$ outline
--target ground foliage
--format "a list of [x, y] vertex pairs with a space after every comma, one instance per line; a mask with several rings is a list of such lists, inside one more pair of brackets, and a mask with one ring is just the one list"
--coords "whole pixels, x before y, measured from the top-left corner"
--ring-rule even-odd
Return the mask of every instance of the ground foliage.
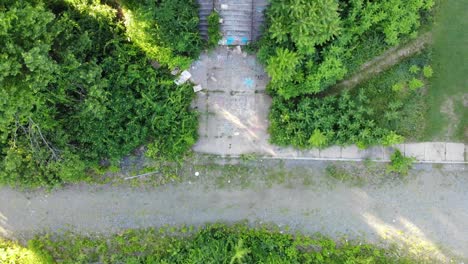
[[[0, 2], [0, 114], [0, 182], [15, 185], [54, 185], [85, 178], [86, 168], [101, 161], [118, 159], [137, 147], [150, 142], [151, 156], [172, 159], [180, 157], [195, 142], [197, 135], [197, 116], [189, 108], [193, 94], [189, 85], [177, 87], [168, 67], [175, 66], [164, 61], [179, 62], [181, 67], [196, 56], [201, 48], [196, 24], [198, 20], [195, 1], [170, 0], [153, 2], [147, 5], [157, 18], [161, 39], [152, 38], [153, 43], [160, 44], [156, 49], [170, 51], [160, 57], [141, 45], [142, 39], [128, 37], [138, 35], [143, 39], [149, 39], [145, 32], [134, 33], [132, 28], [126, 27], [122, 7], [116, 1], [67, 0], [41, 1], [8, 1]], [[129, 2], [123, 8], [130, 10], [140, 10]], [[150, 23], [141, 19], [140, 23]]]
[[[279, 95], [287, 99], [306, 94], [315, 94], [324, 90], [344, 77], [349, 71], [351, 60], [363, 60], [355, 55], [367, 57], [369, 53], [379, 53], [389, 47], [400, 43], [404, 37], [415, 35], [421, 23], [421, 17], [426, 15], [434, 4], [434, 0], [390, 0], [378, 1], [356, 0], [324, 0], [320, 1], [274, 0], [266, 11], [267, 21], [267, 28], [263, 38], [260, 42], [259, 58], [267, 65], [267, 71], [272, 78], [269, 88]], [[378, 49], [377, 52], [371, 49]], [[363, 50], [367, 52], [359, 53]]]
[[[391, 250], [384, 250], [368, 244], [343, 240], [337, 241], [319, 235], [312, 237], [299, 234], [293, 235], [281, 232], [277, 227], [264, 227], [252, 229], [240, 223], [232, 226], [221, 224], [212, 224], [198, 230], [191, 227], [151, 229], [143, 230], [131, 230], [109, 237], [96, 236], [92, 237], [77, 236], [73, 234], [57, 237], [42, 236], [30, 241], [28, 249], [41, 261], [36, 263], [173, 263], [414, 263], [403, 257], [399, 257]], [[12, 263], [29, 263], [19, 260], [15, 262], [11, 254]]]
[[364, 147], [377, 144], [386, 145], [401, 143], [404, 139], [419, 140], [423, 137], [425, 125], [424, 117], [427, 107], [424, 95], [429, 86], [430, 78], [425, 76], [430, 71], [430, 54], [426, 52], [407, 59], [383, 73], [362, 84], [350, 91], [346, 91], [337, 96], [309, 97], [294, 98], [287, 100], [281, 97], [274, 97], [270, 113], [270, 126], [271, 140], [276, 144], [285, 146], [292, 145], [299, 148], [324, 147], [334, 144], [344, 145], [351, 144], [356, 144], [360, 147]]
[[[390, 48], [410, 38], [415, 37], [421, 24], [429, 23], [431, 19], [431, 9], [435, 2], [431, 0], [413, 0], [409, 1], [397, 0], [371, 1], [362, 0], [282, 1], [273, 0], [266, 12], [267, 26], [263, 38], [256, 44], [259, 48], [258, 54], [271, 78], [268, 89], [273, 98], [273, 103], [270, 114], [270, 130], [272, 143], [283, 145], [291, 145], [302, 148], [325, 147], [334, 144], [356, 144], [361, 147], [378, 144], [389, 145], [402, 142], [405, 136], [412, 139], [419, 138], [420, 134], [412, 135], [409, 129], [412, 125], [418, 125], [425, 106], [421, 99], [421, 89], [432, 74], [427, 67], [423, 77], [421, 71], [400, 73], [399, 70], [392, 69], [369, 82], [350, 92], [346, 91], [336, 96], [326, 96], [326, 90], [338, 81], [358, 70], [362, 64]], [[415, 103], [412, 113], [406, 103]], [[406, 124], [402, 122], [413, 121], [415, 122]], [[407, 79], [410, 74], [412, 79]], [[428, 65], [417, 65], [423, 67]]]
[[208, 42], [207, 44], [208, 48], [215, 48], [218, 44], [221, 39], [222, 39], [221, 26], [220, 21], [221, 17], [217, 11], [213, 11], [207, 18], [208, 22]]

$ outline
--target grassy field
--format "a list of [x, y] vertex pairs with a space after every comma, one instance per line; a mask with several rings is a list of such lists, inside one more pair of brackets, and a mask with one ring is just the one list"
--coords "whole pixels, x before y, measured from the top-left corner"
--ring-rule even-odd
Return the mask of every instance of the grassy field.
[[468, 126], [468, 109], [464, 104], [468, 99], [468, 30], [468, 18], [465, 11], [468, 10], [468, 0], [447, 0], [441, 5], [437, 20], [438, 21], [435, 31], [435, 41], [433, 51], [434, 73], [434, 78], [431, 89], [429, 89], [427, 96], [428, 111], [426, 116], [427, 124], [424, 137], [425, 140], [452, 140], [468, 142], [467, 128]]

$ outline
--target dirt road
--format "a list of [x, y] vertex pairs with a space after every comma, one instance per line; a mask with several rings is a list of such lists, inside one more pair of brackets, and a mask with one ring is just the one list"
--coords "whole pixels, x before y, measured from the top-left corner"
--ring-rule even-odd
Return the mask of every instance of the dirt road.
[[[79, 185], [69, 187], [49, 193], [40, 191], [22, 192], [6, 188], [0, 188], [0, 234], [9, 238], [26, 239], [37, 232], [72, 230], [85, 234], [91, 232], [109, 233], [128, 228], [186, 224], [199, 225], [207, 222], [243, 220], [269, 222], [310, 233], [318, 232], [335, 237], [345, 235], [352, 239], [361, 237], [374, 242], [394, 242], [418, 254], [430, 254], [446, 261], [451, 254], [468, 258], [468, 176], [464, 165], [435, 168], [430, 165], [420, 165], [406, 181], [393, 181], [377, 184], [364, 184], [360, 187], [331, 180], [326, 176], [324, 163], [288, 161], [283, 172], [284, 176], [302, 180], [296, 181], [283, 180], [283, 184], [242, 186], [235, 183], [233, 178], [222, 178], [222, 169], [213, 168], [200, 172], [199, 181], [192, 180], [176, 185], [150, 189], [123, 187]], [[206, 184], [212, 181], [211, 177], [221, 177], [219, 181], [225, 181], [223, 186]], [[251, 169], [240, 173], [252, 173]]]

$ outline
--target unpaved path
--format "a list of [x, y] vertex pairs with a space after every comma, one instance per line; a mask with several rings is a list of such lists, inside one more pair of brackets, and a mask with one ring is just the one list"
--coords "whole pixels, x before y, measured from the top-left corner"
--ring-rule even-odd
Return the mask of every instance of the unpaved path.
[[[288, 161], [284, 167], [289, 178], [297, 174], [308, 181], [261, 187], [248, 187], [230, 186], [229, 182], [222, 188], [196, 181], [154, 189], [145, 189], [125, 187], [74, 186], [49, 193], [41, 192], [21, 192], [6, 188], [0, 189], [0, 235], [12, 238], [26, 239], [41, 231], [75, 230], [84, 234], [89, 232], [114, 233], [122, 229], [154, 226], [188, 224], [199, 225], [207, 222], [248, 220], [253, 221], [273, 222], [282, 226], [286, 225], [308, 233], [319, 232], [336, 237], [344, 235], [354, 238], [363, 236], [370, 241], [391, 241], [417, 253], [430, 251], [432, 255], [447, 261], [448, 252], [468, 258], [468, 176], [463, 165], [435, 169], [429, 165], [422, 165], [409, 176], [408, 182], [394, 181], [357, 187], [325, 180], [323, 163]], [[207, 177], [204, 173], [199, 178]]]
[[409, 57], [424, 49], [428, 44], [432, 42], [432, 33], [429, 32], [422, 35], [416, 39], [406, 44], [389, 49], [381, 55], [362, 65], [358, 72], [349, 78], [340, 82], [325, 92], [327, 94], [337, 94], [343, 89], [350, 89], [381, 72], [385, 71], [398, 63], [404, 59]]

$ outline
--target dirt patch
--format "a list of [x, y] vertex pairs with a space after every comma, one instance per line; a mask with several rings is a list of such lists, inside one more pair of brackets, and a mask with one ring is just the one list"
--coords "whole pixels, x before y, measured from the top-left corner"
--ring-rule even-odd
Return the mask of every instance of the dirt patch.
[[463, 105], [464, 107], [468, 107], [468, 93], [465, 93], [463, 96]]
[[[446, 128], [445, 136], [446, 140], [453, 137], [457, 127], [457, 124], [459, 124], [460, 120], [458, 116], [455, 111], [455, 97], [448, 97], [441, 106], [440, 112], [447, 116], [448, 122], [448, 124]], [[463, 98], [463, 102], [465, 105], [465, 98]]]

